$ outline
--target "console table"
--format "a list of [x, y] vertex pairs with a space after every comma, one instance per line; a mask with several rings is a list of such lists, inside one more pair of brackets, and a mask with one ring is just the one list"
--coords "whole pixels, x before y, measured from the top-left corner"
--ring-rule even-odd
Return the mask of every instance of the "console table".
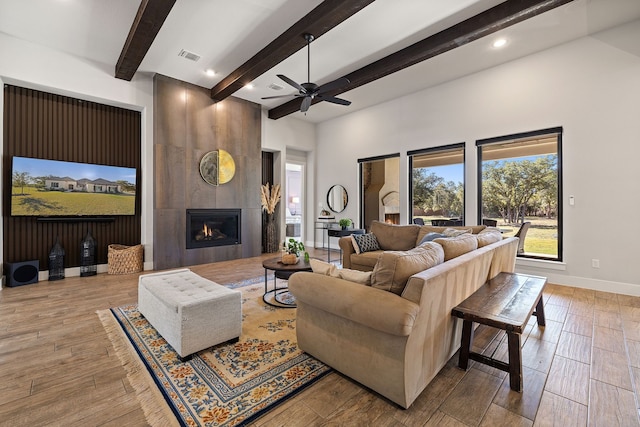
[[[545, 326], [543, 291], [547, 282], [546, 278], [519, 274], [502, 272], [487, 282], [459, 305], [453, 308], [451, 315], [463, 319], [462, 337], [459, 358], [459, 367], [466, 371], [469, 359], [479, 362], [509, 373], [510, 388], [515, 391], [522, 392], [522, 370], [521, 335], [525, 328], [529, 319], [532, 314], [537, 317], [537, 324], [541, 327]], [[471, 351], [474, 333], [473, 322], [505, 330], [508, 340], [508, 363]]]
[[329, 219], [325, 220], [319, 220], [315, 221], [314, 230], [314, 248], [319, 248], [316, 244], [316, 230], [321, 230], [322, 238], [322, 244], [321, 249], [328, 249], [328, 235], [327, 238], [327, 243], [325, 246], [325, 237], [329, 229], [339, 228], [338, 222], [333, 219]]
[[[327, 261], [331, 263], [331, 256], [330, 237], [335, 237], [339, 238], [352, 235], [353, 234], [365, 234], [365, 229], [327, 229], [328, 241], [328, 248]], [[340, 256], [339, 260], [342, 261], [342, 250], [340, 247]]]

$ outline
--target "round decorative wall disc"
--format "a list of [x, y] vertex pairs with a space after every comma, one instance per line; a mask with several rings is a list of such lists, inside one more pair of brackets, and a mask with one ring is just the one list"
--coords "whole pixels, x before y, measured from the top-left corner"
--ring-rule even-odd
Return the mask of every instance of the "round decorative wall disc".
[[227, 152], [223, 150], [219, 150], [219, 168], [218, 183], [223, 184], [228, 182], [232, 179], [235, 174], [235, 163], [231, 155]]
[[200, 162], [200, 173], [204, 181], [211, 185], [215, 185], [215, 186], [229, 182], [233, 177], [235, 173], [235, 162], [229, 153], [223, 150], [215, 150], [207, 153], [203, 156]]

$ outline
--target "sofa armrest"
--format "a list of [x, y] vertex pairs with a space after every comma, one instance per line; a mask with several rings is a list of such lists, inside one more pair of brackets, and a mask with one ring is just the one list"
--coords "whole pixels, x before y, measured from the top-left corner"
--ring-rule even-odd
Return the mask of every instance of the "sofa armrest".
[[368, 286], [328, 276], [306, 272], [300, 272], [292, 275], [289, 280], [289, 290], [300, 304], [298, 310], [306, 304], [333, 315], [341, 317], [379, 331], [398, 336], [408, 336], [412, 330], [419, 311], [419, 305], [395, 294]]
[[348, 236], [339, 238], [339, 246], [342, 252], [342, 268], [351, 268], [351, 254], [355, 254], [355, 250], [350, 236]]

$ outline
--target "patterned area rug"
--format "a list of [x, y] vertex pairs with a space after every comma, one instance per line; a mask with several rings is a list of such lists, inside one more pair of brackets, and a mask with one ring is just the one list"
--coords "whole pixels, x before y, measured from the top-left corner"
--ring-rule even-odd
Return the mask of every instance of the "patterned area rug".
[[97, 312], [128, 374], [129, 379], [137, 394], [150, 424], [155, 425], [216, 426], [232, 426], [243, 425], [255, 419], [331, 371], [330, 368], [298, 349], [295, 337], [295, 310], [270, 307], [263, 302], [263, 277], [228, 286], [242, 291], [243, 317], [242, 335], [236, 344], [222, 344], [198, 353], [189, 361], [182, 363], [175, 352], [139, 312], [136, 305], [125, 306]]

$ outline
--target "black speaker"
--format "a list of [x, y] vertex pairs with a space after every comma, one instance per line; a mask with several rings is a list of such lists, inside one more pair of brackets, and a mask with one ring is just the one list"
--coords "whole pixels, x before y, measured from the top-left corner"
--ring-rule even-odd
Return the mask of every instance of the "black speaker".
[[6, 269], [7, 286], [13, 287], [30, 284], [38, 282], [39, 264], [39, 260], [31, 260], [33, 261], [28, 261], [13, 263], [5, 263]]

